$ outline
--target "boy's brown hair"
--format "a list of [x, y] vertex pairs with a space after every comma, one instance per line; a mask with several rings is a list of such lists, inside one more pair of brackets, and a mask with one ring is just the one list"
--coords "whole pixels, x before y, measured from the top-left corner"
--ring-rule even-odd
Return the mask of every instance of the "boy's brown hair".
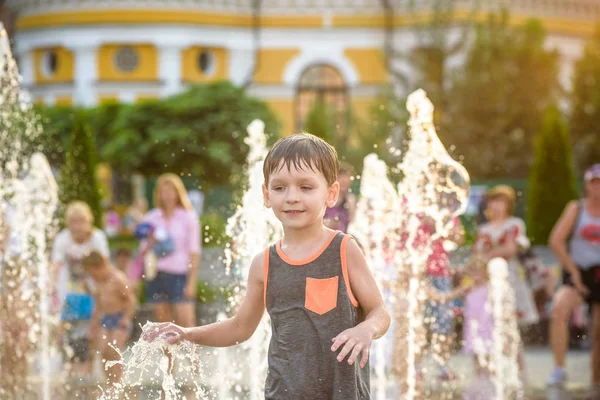
[[97, 250], [91, 250], [84, 255], [81, 262], [83, 267], [87, 269], [88, 268], [97, 268], [101, 267], [105, 265], [105, 257]]
[[285, 166], [290, 170], [292, 165], [298, 169], [304, 169], [307, 167], [314, 171], [323, 173], [329, 186], [335, 183], [338, 177], [340, 167], [337, 152], [334, 147], [323, 140], [309, 133], [297, 133], [277, 141], [267, 154], [263, 166], [263, 172], [266, 185], [268, 185], [270, 176], [273, 172], [278, 171]]
[[129, 258], [132, 256], [132, 252], [130, 249], [121, 247], [123, 248], [121, 248], [117, 249], [115, 253], [115, 257], [118, 257], [123, 256]]

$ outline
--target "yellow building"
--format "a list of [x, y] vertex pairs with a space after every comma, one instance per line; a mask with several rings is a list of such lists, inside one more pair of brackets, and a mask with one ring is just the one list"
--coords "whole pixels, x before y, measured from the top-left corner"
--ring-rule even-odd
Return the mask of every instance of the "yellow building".
[[[226, 79], [238, 85], [248, 85], [249, 93], [264, 98], [284, 123], [285, 133], [300, 127], [315, 98], [319, 97], [339, 110], [352, 109], [360, 115], [365, 115], [380, 85], [389, 80], [383, 50], [386, 33], [386, 21], [391, 22], [395, 47], [408, 52], [417, 45], [413, 25], [426, 20], [431, 1], [419, 1], [421, 9], [409, 9], [407, 0], [261, 0], [259, 16], [253, 6], [258, 2], [250, 0], [7, 0], [6, 4], [18, 14], [15, 40], [24, 86], [37, 101], [47, 104], [77, 104], [89, 106], [112, 101], [132, 102], [137, 100], [163, 97], [185, 89], [188, 84]], [[587, 0], [515, 0], [506, 2], [511, 7], [511, 22], [517, 24], [532, 16], [541, 18], [549, 30], [548, 46], [558, 48], [563, 59], [562, 79], [567, 85], [574, 61], [582, 54], [583, 39], [593, 32], [595, 22], [600, 18], [600, 3]], [[458, 0], [456, 19], [466, 18], [473, 2]], [[493, 8], [484, 4], [482, 13]], [[394, 19], [386, 19], [391, 10]]]

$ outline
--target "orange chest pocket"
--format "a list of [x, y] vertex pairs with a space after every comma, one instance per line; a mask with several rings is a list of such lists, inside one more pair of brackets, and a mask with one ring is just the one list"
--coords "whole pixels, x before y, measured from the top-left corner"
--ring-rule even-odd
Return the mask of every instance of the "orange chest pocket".
[[317, 314], [322, 315], [336, 308], [337, 304], [338, 292], [339, 276], [329, 278], [321, 279], [307, 277], [306, 279], [305, 308]]

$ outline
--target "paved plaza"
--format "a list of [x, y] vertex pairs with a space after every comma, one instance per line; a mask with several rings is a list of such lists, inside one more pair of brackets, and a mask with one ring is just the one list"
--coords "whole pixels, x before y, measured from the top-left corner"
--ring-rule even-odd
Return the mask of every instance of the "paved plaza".
[[[553, 367], [552, 358], [549, 348], [541, 347], [531, 347], [526, 349], [526, 358], [528, 374], [528, 382], [525, 396], [525, 400], [577, 400], [600, 399], [600, 395], [593, 395], [589, 389], [590, 376], [589, 351], [574, 351], [569, 354], [568, 365], [569, 382], [564, 389], [552, 388], [547, 388], [545, 382]], [[462, 399], [462, 392], [474, 384], [472, 373], [472, 360], [468, 357], [456, 353], [450, 361], [452, 368], [458, 374], [458, 379], [451, 383], [437, 381], [433, 379], [426, 379], [425, 390], [427, 394], [423, 399], [439, 400], [452, 399]], [[69, 391], [54, 390], [53, 400], [61, 398], [95, 399], [99, 392], [96, 382], [90, 378], [79, 381], [72, 381], [61, 388], [70, 387]], [[156, 381], [151, 379], [155, 371], [151, 373], [141, 377], [142, 387], [129, 391], [132, 398], [143, 400], [160, 399], [160, 386]], [[206, 354], [204, 362], [204, 386], [209, 389], [217, 390], [217, 374], [213, 374], [209, 369], [219, 366], [218, 353], [208, 349], [202, 352]], [[395, 384], [391, 381], [384, 399], [401, 399], [394, 388]], [[233, 399], [235, 392], [241, 400], [246, 398], [243, 390], [237, 392], [234, 389], [226, 400]], [[372, 394], [374, 400], [378, 399], [377, 394], [377, 383], [372, 375]], [[191, 399], [195, 398], [191, 391], [186, 398]], [[480, 400], [488, 400], [485, 394]], [[156, 365], [160, 362], [157, 358]]]

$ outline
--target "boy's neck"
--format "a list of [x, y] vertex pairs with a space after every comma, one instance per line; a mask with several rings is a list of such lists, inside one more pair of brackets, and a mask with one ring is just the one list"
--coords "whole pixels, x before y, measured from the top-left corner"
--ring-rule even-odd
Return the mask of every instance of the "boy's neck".
[[301, 245], [313, 242], [317, 240], [322, 240], [326, 236], [330, 235], [331, 230], [324, 226], [321, 219], [321, 222], [299, 229], [295, 229], [283, 228], [284, 236], [282, 239], [282, 244], [289, 246], [294, 246]]

